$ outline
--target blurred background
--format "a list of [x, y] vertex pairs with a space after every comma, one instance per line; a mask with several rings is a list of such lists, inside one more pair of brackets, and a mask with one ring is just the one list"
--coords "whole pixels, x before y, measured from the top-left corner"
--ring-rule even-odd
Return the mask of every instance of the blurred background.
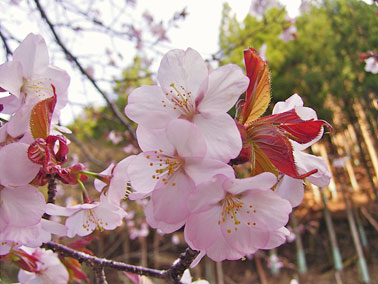
[[[217, 263], [205, 258], [192, 272], [194, 278], [202, 277], [213, 283], [225, 284], [246, 283], [378, 283], [378, 155], [378, 4], [371, 1], [351, 0], [313, 0], [291, 1], [258, 0], [209, 1], [95, 0], [0, 0], [0, 61], [11, 60], [13, 51], [29, 32], [42, 34], [48, 45], [51, 63], [69, 72], [71, 77], [68, 105], [62, 113], [61, 123], [72, 130], [70, 149], [71, 163], [82, 162], [92, 171], [100, 172], [111, 164], [139, 151], [135, 138], [135, 125], [124, 116], [123, 112], [130, 91], [144, 84], [156, 84], [156, 74], [162, 57], [169, 49], [193, 47], [200, 52], [211, 68], [232, 62], [244, 68], [243, 50], [249, 47], [255, 48], [268, 63], [271, 72], [272, 102], [269, 115], [275, 102], [285, 100], [295, 92], [303, 98], [305, 105], [316, 109], [319, 118], [332, 124], [335, 132], [326, 135], [310, 149], [311, 153], [323, 156], [328, 162], [333, 178], [328, 188], [318, 188], [307, 184], [304, 201], [293, 211], [288, 228], [292, 233], [286, 244], [272, 251], [261, 251], [243, 260]], [[87, 239], [89, 248], [95, 255], [133, 264], [162, 269], [169, 267], [186, 247], [182, 230], [167, 236], [148, 227], [143, 214], [143, 202], [125, 202], [129, 215], [123, 226], [114, 231], [95, 232]], [[75, 187], [66, 186], [58, 191], [58, 204], [73, 204], [80, 198]], [[14, 283], [18, 271], [11, 267], [1, 268], [1, 278], [4, 283]], [[109, 283], [131, 283], [124, 274], [111, 270], [106, 271]], [[90, 282], [94, 283], [91, 272], [88, 268]], [[85, 186], [92, 188], [91, 180]]]

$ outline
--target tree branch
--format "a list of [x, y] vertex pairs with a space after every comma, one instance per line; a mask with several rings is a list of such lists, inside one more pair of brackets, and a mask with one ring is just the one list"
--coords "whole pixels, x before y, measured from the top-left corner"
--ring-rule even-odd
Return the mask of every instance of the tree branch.
[[89, 80], [94, 87], [103, 97], [113, 113], [117, 118], [126, 128], [135, 140], [136, 138], [134, 131], [132, 127], [125, 117], [120, 111], [115, 103], [111, 101], [107, 94], [99, 87], [97, 83], [88, 73], [78, 60], [78, 58], [73, 55], [68, 49], [63, 42], [60, 37], [57, 33], [54, 26], [48, 17], [41, 5], [39, 0], [34, 0], [34, 1], [41, 16], [49, 27], [57, 43], [61, 48], [68, 58], [73, 61], [82, 74]]
[[48, 242], [42, 245], [43, 248], [51, 250], [65, 257], [71, 257], [78, 260], [79, 262], [83, 262], [90, 266], [95, 272], [99, 282], [97, 283], [107, 283], [105, 277], [104, 268], [111, 268], [113, 269], [156, 278], [163, 279], [171, 283], [180, 284], [180, 280], [184, 272], [190, 265], [194, 259], [199, 253], [189, 248], [182, 255], [181, 253], [179, 260], [174, 263], [168, 270], [159, 270], [130, 265], [124, 263], [106, 259], [107, 258], [101, 258], [84, 253], [54, 242]]
[[5, 50], [6, 52], [6, 56], [8, 60], [13, 54], [7, 42], [7, 38], [5, 36], [2, 31], [1, 26], [0, 27], [0, 38], [2, 39]]

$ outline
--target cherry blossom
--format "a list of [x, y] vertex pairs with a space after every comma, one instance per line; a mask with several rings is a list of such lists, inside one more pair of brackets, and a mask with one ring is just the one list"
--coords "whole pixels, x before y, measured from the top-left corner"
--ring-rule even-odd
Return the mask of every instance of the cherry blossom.
[[[0, 103], [4, 106], [3, 112], [9, 114], [15, 115], [8, 121], [6, 131], [11, 137], [16, 138], [25, 134], [29, 129], [29, 120], [31, 111], [36, 104], [54, 95], [54, 88], [56, 89], [57, 101], [53, 119], [55, 124], [58, 120], [60, 110], [64, 107], [67, 102], [67, 90], [70, 80], [69, 75], [64, 71], [54, 66], [49, 65], [49, 57], [46, 44], [43, 38], [39, 35], [29, 34], [15, 51], [12, 61], [0, 65], [0, 86], [3, 90], [8, 91], [10, 95], [0, 99]], [[2, 126], [0, 132], [5, 131]]]
[[21, 248], [30, 254], [37, 259], [37, 268], [32, 272], [26, 271], [21, 269], [18, 274], [18, 279], [21, 284], [31, 283], [38, 284], [48, 284], [53, 283], [60, 284], [64, 284], [68, 283], [69, 279], [69, 274], [65, 266], [61, 262], [58, 257], [58, 255], [51, 251], [39, 248], [32, 249], [25, 247]]
[[253, 177], [242, 179], [231, 179], [221, 175], [215, 176], [213, 180], [199, 185], [196, 191], [191, 194], [189, 201], [191, 213], [186, 222], [185, 229], [185, 239], [192, 249], [199, 250], [200, 254], [195, 263], [206, 254], [215, 261], [221, 261], [225, 259], [238, 259], [248, 254], [254, 253], [259, 249], [268, 249], [278, 246], [285, 241], [284, 236], [289, 232], [283, 227], [287, 222], [292, 208], [289, 202], [276, 194], [270, 189], [276, 184], [276, 177], [270, 173], [264, 173]]
[[372, 56], [366, 59], [365, 60], [366, 65], [365, 66], [365, 70], [366, 72], [370, 72], [374, 74], [378, 74], [378, 56]]
[[172, 120], [178, 118], [185, 119], [193, 123], [200, 128], [208, 147], [207, 156], [226, 162], [240, 154], [241, 142], [236, 125], [227, 112], [236, 102], [239, 97], [246, 89], [248, 85], [248, 79], [239, 67], [233, 64], [226, 65], [209, 72], [206, 64], [198, 52], [190, 48], [185, 51], [181, 50], [171, 50], [162, 59], [158, 73], [158, 81], [161, 86], [143, 86], [134, 90], [129, 97], [125, 112], [128, 117], [144, 127], [155, 129], [164, 128]]
[[122, 224], [123, 219], [126, 215], [126, 212], [120, 207], [110, 202], [102, 195], [101, 196], [100, 201], [95, 201], [91, 203], [87, 203], [64, 207], [50, 203], [46, 205], [46, 213], [59, 216], [67, 216], [65, 224], [68, 230], [66, 235], [71, 238], [77, 235], [82, 236], [88, 235], [97, 229], [101, 231], [106, 230], [113, 230]]
[[0, 149], [0, 185], [9, 187], [20, 186], [25, 185], [32, 181], [37, 174], [40, 168], [38, 164], [33, 163], [28, 157], [28, 151], [29, 145], [25, 143], [17, 142], [6, 145]]
[[[146, 210], [147, 220], [151, 226], [158, 228], [166, 233], [182, 226], [189, 212], [187, 207], [186, 202], [190, 193], [195, 190], [195, 185], [208, 180], [213, 176], [220, 173], [230, 176], [234, 175], [233, 169], [229, 166], [221, 161], [210, 159], [206, 157], [206, 144], [200, 131], [197, 126], [185, 120], [179, 119], [170, 122], [165, 130], [158, 130], [152, 131], [139, 125], [137, 132], [138, 141], [140, 146], [144, 152], [136, 156], [128, 168], [128, 173], [132, 187], [134, 192], [129, 195], [129, 199], [136, 199], [145, 197], [151, 195], [150, 205], [147, 206], [153, 210]], [[163, 224], [167, 225], [166, 229]]]
[[[304, 150], [319, 140], [322, 136], [324, 131], [321, 129], [317, 136], [310, 142], [302, 144], [290, 139], [290, 142], [293, 148], [293, 153], [295, 164], [300, 175], [310, 172], [313, 173], [306, 177], [308, 181], [317, 186], [323, 187], [328, 185], [332, 176], [325, 161], [322, 157], [318, 157], [301, 151]], [[291, 202], [293, 206], [297, 206], [302, 201], [304, 193], [304, 185], [302, 179], [301, 179], [284, 175], [281, 178], [276, 190], [277, 193]], [[273, 109], [273, 115], [293, 110], [297, 113], [300, 118], [306, 121], [317, 121], [317, 114], [313, 109], [303, 106], [303, 102], [299, 95], [294, 94], [284, 102], [277, 103]]]
[[295, 25], [290, 25], [289, 27], [284, 29], [283, 33], [282, 33], [279, 35], [279, 39], [284, 40], [282, 41], [287, 42], [293, 40], [297, 37], [297, 29]]

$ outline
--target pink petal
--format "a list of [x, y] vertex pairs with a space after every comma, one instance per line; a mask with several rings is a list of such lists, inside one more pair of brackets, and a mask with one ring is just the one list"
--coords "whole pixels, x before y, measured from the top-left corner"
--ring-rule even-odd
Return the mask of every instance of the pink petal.
[[227, 64], [216, 69], [209, 74], [208, 90], [201, 101], [199, 103], [198, 108], [201, 113], [223, 114], [233, 107], [242, 93], [246, 91], [249, 83], [248, 77], [244, 75], [241, 68], [234, 64]]
[[[98, 179], [95, 179], [94, 181], [94, 185], [95, 189], [99, 192], [106, 186], [106, 183]], [[114, 162], [113, 164], [112, 162], [105, 170], [99, 173], [101, 175], [109, 175], [111, 174], [113, 169], [115, 166]]]
[[2, 202], [0, 209], [0, 212], [2, 216], [8, 223], [18, 227], [24, 227], [38, 224], [41, 220], [42, 216], [45, 212], [46, 205], [44, 197], [42, 193], [37, 189], [32, 186], [28, 185], [24, 185], [23, 187], [19, 187], [11, 189], [7, 188], [3, 188], [0, 192], [0, 199]]
[[49, 63], [49, 57], [47, 47], [43, 37], [39, 35], [35, 35], [31, 33], [23, 40], [19, 47], [15, 50], [13, 60], [18, 61], [22, 64], [24, 77], [27, 78], [31, 77], [33, 73], [43, 72], [47, 67]]
[[66, 236], [67, 232], [67, 227], [59, 223], [52, 221], [44, 219], [41, 219], [41, 223], [42, 229], [49, 233], [56, 234], [54, 235], [61, 236]]
[[129, 118], [137, 123], [149, 128], [164, 128], [168, 122], [172, 119], [177, 118], [181, 113], [169, 107], [164, 107], [165, 104], [162, 101], [166, 99], [160, 87], [156, 86], [143, 86], [136, 89], [129, 95], [128, 99], [128, 103], [125, 109], [125, 113]]
[[209, 181], [213, 176], [220, 174], [230, 178], [233, 178], [235, 174], [233, 168], [225, 163], [214, 159], [209, 159], [187, 158], [184, 165], [185, 172], [192, 178], [196, 185], [205, 182]]
[[129, 166], [133, 161], [136, 156], [133, 155], [126, 158], [120, 161], [115, 167], [113, 172], [113, 176], [110, 182], [109, 188], [107, 192], [107, 194], [108, 200], [113, 202], [118, 205], [119, 205], [120, 200], [121, 200], [125, 197], [126, 193], [127, 183], [130, 179], [127, 173], [127, 170]]
[[294, 151], [294, 155], [295, 161], [297, 165], [298, 171], [301, 174], [311, 171], [314, 169], [318, 169], [318, 172], [311, 175], [307, 178], [308, 181], [317, 186], [322, 187], [328, 186], [332, 176], [328, 169], [327, 163], [325, 162], [324, 158], [297, 151]]
[[191, 248], [197, 250], [206, 250], [211, 247], [218, 238], [222, 238], [220, 227], [218, 221], [221, 215], [221, 206], [212, 206], [209, 210], [203, 211], [199, 213], [191, 214], [188, 218], [186, 222], [184, 233], [186, 241]]
[[280, 102], [276, 103], [273, 109], [272, 114], [277, 114], [285, 112], [297, 107], [303, 107], [303, 101], [299, 95], [297, 94], [293, 94], [293, 95], [283, 102]]
[[168, 124], [166, 129], [167, 137], [170, 142], [174, 147], [176, 149], [179, 156], [184, 158], [187, 157], [204, 157], [206, 153], [206, 144], [202, 134], [200, 130], [197, 126], [190, 122], [182, 119], [177, 119], [172, 121]]
[[168, 139], [166, 133], [165, 129], [146, 128], [141, 125], [139, 125], [136, 131], [137, 138], [139, 146], [144, 151], [152, 151], [162, 149], [166, 155], [173, 156], [175, 153], [175, 148]]
[[280, 228], [280, 229], [270, 232], [270, 237], [269, 242], [265, 245], [263, 249], [270, 249], [275, 248], [281, 245], [286, 242], [286, 237], [290, 235], [290, 231], [288, 230], [284, 227]]
[[234, 121], [228, 114], [220, 115], [208, 115], [204, 116], [200, 114], [193, 116], [193, 121], [201, 130], [206, 142], [207, 146], [207, 157], [219, 160], [227, 163], [231, 159], [237, 157], [240, 152], [242, 147], [242, 143], [241, 139], [240, 134]]
[[293, 210], [290, 204], [287, 200], [283, 199], [278, 195], [272, 191], [267, 191], [261, 192], [252, 192], [245, 195], [240, 199], [244, 204], [243, 210], [240, 210], [240, 215], [245, 224], [249, 222], [254, 225], [252, 227], [261, 230], [267, 230], [271, 231], [283, 227], [288, 221], [290, 212]]
[[187, 92], [191, 91], [194, 100], [201, 85], [208, 75], [208, 70], [206, 64], [198, 52], [190, 48], [185, 51], [176, 49], [168, 52], [163, 58], [159, 68], [157, 77], [160, 85], [165, 93], [170, 91], [172, 82], [179, 89], [182, 85]]
[[208, 210], [212, 207], [217, 205], [223, 199], [225, 195], [223, 188], [223, 184], [227, 177], [222, 175], [217, 175], [209, 181], [200, 184], [194, 192], [190, 196], [188, 201], [188, 205], [191, 213], [196, 213]]
[[29, 145], [22, 143], [13, 143], [5, 146], [0, 149], [0, 180], [3, 186], [20, 186], [28, 184], [37, 174], [40, 168], [39, 165], [34, 163], [29, 160], [27, 152]]
[[193, 181], [187, 176], [181, 172], [177, 172], [168, 180], [168, 184], [157, 189], [153, 191], [152, 196], [154, 219], [158, 221], [163, 221], [166, 223], [173, 224], [180, 223], [185, 220], [189, 213], [187, 202], [190, 194], [195, 188]]
[[151, 160], [151, 157], [153, 157], [153, 152], [143, 152], [135, 157], [132, 162], [127, 169], [131, 184], [134, 191], [141, 194], [146, 195], [150, 194], [153, 191], [159, 180], [158, 178], [153, 178], [156, 174], [156, 170], [160, 168], [159, 164]]
[[146, 216], [146, 220], [149, 225], [153, 228], [158, 229], [167, 234], [171, 233], [178, 230], [179, 229], [185, 224], [185, 220], [182, 220], [181, 222], [173, 224], [169, 224], [163, 221], [159, 221], [155, 220], [153, 211], [153, 205], [151, 200], [147, 205], [144, 210]]
[[276, 176], [271, 173], [265, 172], [253, 177], [246, 178], [240, 179], [229, 179], [225, 184], [225, 189], [234, 195], [240, 194], [246, 191], [265, 191], [270, 189], [276, 184], [277, 180]]
[[236, 226], [231, 218], [226, 218], [226, 222], [221, 224], [221, 228], [222, 234], [228, 245], [232, 248], [238, 251], [244, 255], [254, 253], [259, 248], [264, 247], [268, 243], [269, 239], [269, 231], [261, 231], [253, 228], [242, 223]]
[[0, 65], [0, 87], [13, 95], [17, 97], [20, 97], [20, 91], [23, 84], [23, 78], [22, 67], [21, 63], [16, 61], [11, 61], [13, 62], [7, 62], [3, 64]]
[[[223, 237], [219, 237], [216, 241], [207, 251], [207, 256], [213, 260], [218, 262], [226, 259], [229, 260], [236, 260], [240, 259], [245, 256], [245, 253], [234, 249], [228, 243]], [[250, 253], [254, 253], [258, 250], [251, 245], [249, 249]]]
[[3, 105], [3, 109], [1, 112], [5, 114], [12, 114], [17, 111], [20, 107], [22, 100], [23, 99], [17, 98], [17, 97], [13, 95], [8, 95], [10, 96], [0, 98], [0, 104]]
[[[81, 209], [80, 206], [76, 205], [77, 206], [65, 207], [61, 206], [51, 203], [47, 203], [46, 206], [46, 213], [50, 215], [57, 216], [70, 216]], [[95, 206], [94, 204], [93, 206]]]
[[289, 201], [290, 202], [292, 207], [294, 207], [298, 206], [301, 202], [303, 198], [304, 194], [304, 184], [302, 179], [296, 179], [286, 175], [284, 175], [278, 184], [275, 190], [276, 193], [281, 197]]

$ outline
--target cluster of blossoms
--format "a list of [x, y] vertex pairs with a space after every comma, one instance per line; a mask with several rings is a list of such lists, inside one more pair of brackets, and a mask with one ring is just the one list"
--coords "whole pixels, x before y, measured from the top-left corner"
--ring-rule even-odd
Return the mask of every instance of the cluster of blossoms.
[[[318, 120], [314, 110], [302, 106], [303, 102], [297, 94], [276, 105], [271, 116], [260, 117], [266, 110], [270, 101], [270, 87], [268, 67], [252, 48], [245, 51], [246, 75], [237, 65], [229, 64], [210, 71], [197, 51], [189, 50], [172, 50], [163, 57], [157, 76], [159, 86], [143, 86], [131, 92], [125, 111], [126, 115], [138, 124], [137, 137], [142, 153], [126, 158], [130, 161], [127, 171], [133, 192], [128, 196], [132, 200], [149, 198], [145, 211], [148, 224], [166, 233], [174, 232], [184, 226], [185, 239], [191, 248], [200, 252], [195, 265], [205, 254], [216, 261], [239, 259], [260, 249], [269, 249], [282, 245], [289, 233], [285, 227], [293, 206], [297, 206], [303, 198], [303, 179], [307, 177], [309, 181], [319, 186], [328, 186], [330, 176], [325, 161], [302, 151], [320, 139], [323, 133], [323, 125], [330, 126], [324, 121]], [[247, 162], [251, 164], [251, 177], [237, 179], [233, 165]], [[236, 119], [227, 113], [238, 101]], [[246, 91], [244, 99], [238, 99]]]
[[[239, 259], [260, 249], [271, 249], [284, 243], [289, 232], [285, 227], [293, 207], [297, 206], [303, 198], [304, 178], [318, 186], [327, 186], [331, 177], [324, 159], [302, 152], [322, 137], [324, 125], [330, 127], [326, 122], [318, 119], [315, 111], [304, 106], [298, 94], [274, 106], [272, 115], [263, 116], [270, 102], [270, 84], [268, 67], [252, 48], [245, 51], [246, 75], [237, 65], [229, 64], [211, 71], [196, 50], [172, 50], [163, 57], [157, 76], [159, 85], [138, 87], [130, 94], [125, 111], [127, 116], [138, 124], [137, 137], [142, 153], [128, 157], [98, 174], [88, 172], [83, 164], [77, 163], [64, 168], [68, 153], [68, 141], [63, 134], [70, 130], [57, 126], [60, 111], [67, 103], [67, 91], [70, 79], [66, 72], [50, 65], [46, 44], [41, 36], [30, 34], [15, 51], [13, 60], [0, 65], [0, 91], [5, 94], [0, 99], [0, 110], [8, 117], [0, 127], [0, 255], [17, 254], [18, 264], [23, 270], [19, 274], [20, 283], [38, 283], [38, 277], [50, 280], [53, 271], [59, 274], [59, 283], [66, 283], [69, 277], [65, 269], [73, 263], [62, 265], [55, 254], [37, 248], [50, 240], [52, 234], [69, 237], [86, 236], [97, 230], [112, 230], [121, 225], [127, 214], [120, 203], [127, 193], [130, 200], [142, 200], [148, 225], [165, 233], [171, 233], [185, 226], [184, 233], [185, 240], [192, 249], [199, 251], [195, 264], [206, 254], [215, 261]], [[56, 180], [65, 184], [78, 184], [82, 190], [82, 203], [70, 206], [55, 205], [53, 199], [46, 200], [39, 188], [48, 184], [49, 192], [55, 189]], [[96, 176], [94, 185], [98, 198], [92, 201], [84, 186], [88, 176]], [[235, 166], [239, 164], [249, 165], [249, 177], [241, 178], [236, 175]], [[64, 225], [43, 216], [64, 216]], [[233, 118], [227, 113], [235, 107], [237, 115]], [[78, 279], [86, 278], [79, 274]], [[52, 267], [45, 266], [48, 261]]]
[[[45, 40], [39, 35], [29, 34], [14, 52], [13, 60], [0, 65], [0, 109], [3, 116], [0, 128], [0, 256], [6, 259], [8, 254], [12, 254], [22, 261], [17, 264], [27, 272], [19, 274], [20, 283], [27, 283], [33, 279], [29, 274], [41, 275], [49, 269], [38, 263], [43, 263], [46, 257], [53, 267], [56, 261], [50, 260], [55, 256], [50, 256], [51, 252], [36, 249], [44, 243], [51, 240], [52, 234], [71, 237], [88, 235], [96, 229], [112, 230], [121, 225], [126, 213], [120, 206], [120, 202], [124, 197], [127, 177], [122, 173], [111, 179], [107, 176], [102, 177], [107, 183], [96, 181], [96, 189], [100, 191], [99, 201], [91, 200], [84, 188], [82, 204], [67, 207], [63, 207], [47, 202], [39, 187], [47, 185], [55, 191], [56, 180], [66, 184], [82, 184], [87, 178], [84, 165], [79, 163], [65, 167], [68, 151], [68, 141], [63, 134], [70, 130], [57, 125], [60, 112], [67, 102], [67, 94], [70, 78], [67, 72], [49, 64], [49, 56]], [[55, 279], [48, 283], [68, 283], [68, 274], [63, 265], [56, 265], [52, 274], [62, 272], [62, 279]], [[64, 225], [43, 216], [47, 214], [67, 217]], [[124, 172], [124, 164], [120, 163], [108, 170], [113, 173]]]

